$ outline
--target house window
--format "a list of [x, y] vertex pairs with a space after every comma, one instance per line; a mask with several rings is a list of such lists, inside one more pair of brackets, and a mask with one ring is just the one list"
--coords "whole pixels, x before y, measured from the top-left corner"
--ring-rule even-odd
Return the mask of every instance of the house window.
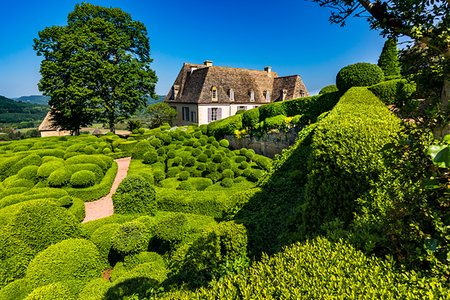
[[301, 90], [300, 93], [300, 97], [304, 97], [305, 95], [303, 90]]
[[182, 107], [182, 120], [187, 121], [189, 121], [189, 107]]
[[250, 92], [250, 101], [253, 102], [255, 101], [255, 97], [254, 92], [252, 89]]
[[191, 121], [193, 122], [197, 122], [196, 116], [196, 112], [192, 111], [191, 114]]
[[235, 100], [234, 97], [234, 90], [232, 89], [230, 89], [229, 92], [230, 101], [234, 101]]
[[218, 117], [218, 108], [212, 108], [211, 111], [211, 121], [216, 121]]
[[288, 90], [281, 90], [280, 93], [280, 101], [284, 101], [286, 99], [287, 91]]
[[270, 102], [270, 92], [267, 90], [265, 93], [266, 102]]
[[211, 122], [222, 119], [222, 114], [221, 116], [222, 110], [221, 108], [208, 108], [208, 123]]
[[246, 106], [238, 106], [238, 110], [246, 110]]
[[211, 90], [212, 94], [212, 99], [210, 100], [214, 101], [218, 101], [217, 89], [214, 85]]
[[175, 98], [175, 91], [174, 87], [172, 87], [171, 92], [170, 100], [174, 100]]

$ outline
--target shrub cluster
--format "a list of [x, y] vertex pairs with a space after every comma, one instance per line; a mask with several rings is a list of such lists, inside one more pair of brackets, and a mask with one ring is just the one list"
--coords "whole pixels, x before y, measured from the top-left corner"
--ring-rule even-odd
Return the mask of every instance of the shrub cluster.
[[115, 194], [113, 194], [112, 198], [115, 210], [117, 213], [126, 214], [138, 213], [151, 214], [149, 215], [155, 214], [157, 209], [155, 197], [155, 192], [150, 182], [140, 175], [129, 175], [119, 185]]

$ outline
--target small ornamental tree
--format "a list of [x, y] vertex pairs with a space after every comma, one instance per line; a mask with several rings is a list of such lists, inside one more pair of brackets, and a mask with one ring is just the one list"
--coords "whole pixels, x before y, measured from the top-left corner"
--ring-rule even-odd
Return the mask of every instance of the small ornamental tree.
[[149, 118], [150, 125], [153, 129], [154, 128], [161, 126], [165, 123], [172, 123], [174, 119], [175, 119], [177, 115], [177, 111], [169, 106], [168, 104], [164, 103], [156, 103], [151, 105], [147, 108], [146, 112]]
[[394, 39], [388, 39], [385, 43], [381, 54], [378, 61], [378, 65], [383, 71], [385, 76], [389, 78], [390, 77], [395, 77], [400, 75], [400, 66], [398, 56], [397, 45], [397, 41]]

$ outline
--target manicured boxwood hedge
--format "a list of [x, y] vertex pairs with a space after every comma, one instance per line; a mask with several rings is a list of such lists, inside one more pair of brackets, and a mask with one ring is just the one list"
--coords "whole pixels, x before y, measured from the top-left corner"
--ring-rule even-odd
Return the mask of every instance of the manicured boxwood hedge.
[[314, 133], [310, 158], [310, 171], [306, 188], [306, 205], [303, 212], [304, 224], [307, 232], [314, 232], [324, 223], [339, 218], [345, 225], [352, 220], [354, 212], [358, 210], [357, 199], [369, 190], [371, 182], [375, 181], [385, 168], [381, 151], [386, 144], [392, 142], [400, 128], [400, 122], [373, 93], [366, 88], [350, 88], [344, 95], [328, 116], [318, 123]]
[[154, 189], [150, 182], [143, 177], [138, 175], [129, 175], [119, 185], [114, 195], [113, 193], [112, 199], [114, 206], [115, 212], [122, 214], [144, 213], [145, 214], [155, 214], [157, 208]]
[[110, 192], [112, 184], [114, 181], [118, 168], [118, 164], [114, 161], [110, 169], [108, 169], [100, 183], [90, 187], [81, 189], [77, 188], [63, 187], [70, 195], [81, 199], [86, 202], [93, 201], [97, 200], [106, 195]]
[[373, 92], [377, 97], [387, 105], [395, 104], [399, 107], [411, 99], [412, 94], [415, 92], [416, 88], [415, 84], [404, 79], [398, 79], [379, 83], [368, 88]]
[[28, 246], [37, 253], [52, 244], [57, 243], [65, 239], [79, 237], [81, 234], [80, 226], [75, 217], [64, 208], [58, 206], [53, 202], [49, 200], [32, 200], [9, 206], [5, 209], [11, 209], [14, 213], [5, 231], [24, 242]]
[[202, 288], [193, 292], [184, 293], [177, 292], [167, 295], [161, 299], [296, 299], [300, 298], [311, 299], [335, 298], [344, 299], [410, 299], [423, 298], [444, 299], [449, 295], [444, 283], [432, 278], [424, 278], [414, 272], [397, 272], [395, 264], [391, 261], [382, 261], [375, 258], [367, 257], [361, 252], [343, 242], [332, 243], [325, 239], [319, 238], [312, 241], [308, 241], [302, 244], [298, 243], [288, 247], [281, 252], [271, 257], [264, 255], [261, 261], [254, 262], [252, 266], [239, 274], [228, 276], [222, 280], [213, 282], [209, 288]]
[[53, 283], [48, 285], [39, 287], [33, 290], [24, 300], [34, 300], [57, 299], [74, 300], [77, 298], [73, 294], [64, 284], [59, 282]]
[[96, 246], [92, 242], [82, 239], [67, 239], [57, 244], [52, 245], [37, 255], [31, 262], [27, 269], [25, 278], [29, 281], [32, 286], [37, 287], [59, 282], [65, 285], [74, 295], [78, 294], [89, 281], [101, 275], [102, 267], [99, 253]]

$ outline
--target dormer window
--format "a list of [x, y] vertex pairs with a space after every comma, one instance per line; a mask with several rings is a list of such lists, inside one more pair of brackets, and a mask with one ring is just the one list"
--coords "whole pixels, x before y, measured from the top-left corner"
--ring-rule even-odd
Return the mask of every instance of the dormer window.
[[270, 94], [269, 90], [266, 90], [265, 92], [265, 96], [266, 102], [270, 102]]
[[218, 102], [218, 98], [217, 89], [214, 85], [211, 89], [211, 98], [212, 96], [211, 100], [216, 102], [217, 100]]
[[284, 101], [286, 98], [287, 94], [287, 90], [281, 90], [280, 93], [280, 101]]
[[234, 101], [235, 100], [234, 95], [234, 90], [232, 89], [229, 90], [229, 95], [230, 101]]
[[170, 100], [174, 100], [175, 98], [175, 91], [174, 87], [172, 87], [171, 92]]
[[255, 95], [253, 90], [251, 90], [250, 93], [250, 101], [253, 102], [255, 101]]
[[300, 97], [304, 97], [305, 95], [304, 91], [302, 89], [300, 92]]

